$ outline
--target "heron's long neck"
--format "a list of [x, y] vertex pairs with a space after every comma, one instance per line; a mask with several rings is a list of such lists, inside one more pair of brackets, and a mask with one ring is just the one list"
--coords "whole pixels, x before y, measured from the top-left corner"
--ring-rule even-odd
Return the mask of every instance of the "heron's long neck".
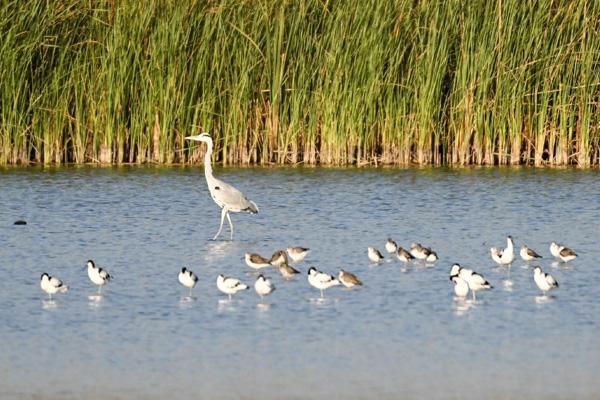
[[207, 142], [207, 150], [204, 157], [204, 170], [207, 181], [213, 179], [213, 175], [211, 162], [211, 158], [213, 150], [213, 143], [211, 142]]

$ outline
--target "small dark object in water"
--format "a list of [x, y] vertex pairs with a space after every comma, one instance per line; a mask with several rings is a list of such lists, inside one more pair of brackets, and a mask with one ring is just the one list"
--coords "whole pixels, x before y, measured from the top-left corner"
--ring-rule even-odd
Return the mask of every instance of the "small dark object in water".
[[18, 220], [14, 222], [14, 225], [27, 225], [27, 222], [24, 220]]

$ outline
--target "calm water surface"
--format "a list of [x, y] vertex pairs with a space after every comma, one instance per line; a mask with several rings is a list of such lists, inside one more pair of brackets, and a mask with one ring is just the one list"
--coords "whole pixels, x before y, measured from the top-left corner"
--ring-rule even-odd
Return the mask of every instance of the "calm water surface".
[[[593, 399], [600, 392], [600, 249], [600, 175], [598, 171], [506, 169], [217, 169], [215, 174], [246, 192], [261, 207], [258, 215], [234, 214], [235, 241], [210, 241], [218, 227], [220, 212], [208, 194], [201, 168], [67, 168], [55, 170], [0, 169], [0, 399], [77, 398], [152, 399], [242, 399], [485, 398]], [[307, 246], [313, 250], [300, 268], [303, 274], [285, 283], [274, 269], [268, 271], [278, 289], [261, 305], [253, 290], [237, 294], [231, 303], [216, 289], [215, 279], [220, 272], [253, 284], [255, 277], [241, 258], [247, 250], [267, 255], [290, 244]], [[541, 297], [532, 279], [532, 269], [517, 260], [510, 270], [495, 267], [489, 256], [489, 246], [505, 246], [505, 235], [512, 234], [518, 247], [524, 242], [545, 256], [539, 264], [562, 285], [549, 297]], [[408, 247], [414, 240], [433, 247], [441, 257], [433, 268], [411, 264], [406, 268], [395, 258], [378, 266], [369, 265], [365, 249], [371, 244], [383, 250], [387, 236]], [[495, 288], [478, 296], [477, 302], [455, 301], [447, 272], [454, 261], [483, 273]], [[351, 292], [338, 287], [327, 290], [323, 301], [304, 275], [309, 265], [334, 274], [342, 267], [357, 274], [366, 285]], [[70, 292], [49, 303], [39, 287], [39, 277], [44, 270], [70, 284]], [[83, 266], [90, 257], [114, 276], [99, 300]], [[551, 240], [567, 243], [581, 256], [567, 265], [554, 263], [547, 249]], [[191, 300], [176, 280], [180, 267], [189, 266], [201, 278]], [[27, 219], [28, 226], [12, 226], [16, 219]]]

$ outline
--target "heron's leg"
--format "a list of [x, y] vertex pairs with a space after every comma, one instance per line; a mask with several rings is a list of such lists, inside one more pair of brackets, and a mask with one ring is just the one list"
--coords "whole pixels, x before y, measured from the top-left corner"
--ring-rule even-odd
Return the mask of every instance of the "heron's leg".
[[228, 211], [226, 214], [230, 227], [230, 240], [234, 240], [233, 239], [234, 230], [233, 225]]
[[226, 207], [223, 207], [222, 209], [220, 226], [218, 231], [216, 235], [214, 236], [212, 240], [216, 240], [217, 238], [220, 234], [222, 230], [224, 220], [227, 213], [228, 212]]

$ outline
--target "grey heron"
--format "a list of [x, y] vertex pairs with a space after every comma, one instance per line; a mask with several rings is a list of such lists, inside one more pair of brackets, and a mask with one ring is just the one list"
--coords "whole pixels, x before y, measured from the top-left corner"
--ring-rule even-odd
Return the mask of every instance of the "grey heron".
[[243, 211], [255, 214], [259, 211], [257, 205], [252, 201], [247, 199], [244, 194], [232, 186], [214, 177], [212, 172], [211, 157], [213, 150], [213, 141], [211, 136], [205, 132], [198, 135], [185, 137], [186, 140], [200, 141], [207, 143], [207, 150], [204, 157], [204, 166], [205, 176], [210, 194], [215, 203], [222, 209], [220, 226], [218, 232], [212, 239], [216, 240], [222, 230], [225, 217], [227, 217], [230, 228], [230, 240], [233, 240], [234, 228], [230, 217], [229, 212], [241, 212]]

